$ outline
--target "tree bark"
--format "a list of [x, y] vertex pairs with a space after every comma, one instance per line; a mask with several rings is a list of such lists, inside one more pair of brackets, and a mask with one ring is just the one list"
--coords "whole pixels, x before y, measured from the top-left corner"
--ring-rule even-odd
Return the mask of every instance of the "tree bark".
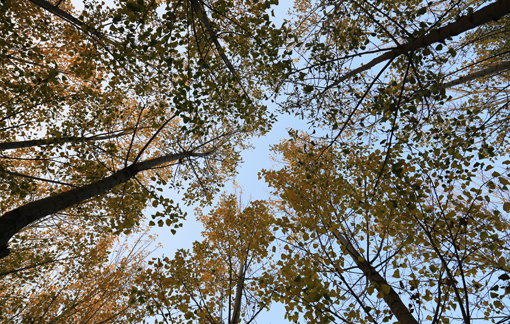
[[225, 54], [225, 52], [218, 40], [218, 38], [208, 19], [205, 11], [200, 3], [196, 0], [190, 0], [197, 13], [200, 19], [201, 20], [213, 41], [218, 51], [220, 56], [227, 67], [237, 80], [240, 81], [237, 73], [230, 61]]
[[510, 69], [510, 61], [506, 61], [499, 64], [479, 71], [459, 78], [443, 84], [440, 88], [450, 88], [454, 86], [468, 82], [478, 78], [484, 77], [499, 72]]
[[104, 38], [104, 35], [98, 31], [92, 28], [80, 20], [71, 15], [58, 7], [52, 4], [45, 0], [28, 0], [38, 6], [65, 20], [69, 22], [79, 28], [91, 33], [100, 39]]
[[467, 16], [463, 16], [456, 21], [438, 29], [430, 32], [426, 35], [415, 39], [392, 50], [374, 59], [368, 63], [346, 74], [338, 79], [330, 85], [326, 87], [324, 91], [331, 89], [342, 82], [352, 77], [370, 69], [380, 63], [395, 58], [400, 55], [405, 54], [438, 42], [444, 42], [447, 38], [455, 36], [491, 21], [497, 20], [510, 13], [510, 0], [499, 0]]
[[202, 153], [185, 152], [177, 154], [172, 154], [137, 163], [123, 169], [105, 178], [77, 188], [31, 202], [17, 208], [6, 213], [0, 217], [0, 259], [6, 256], [10, 253], [7, 245], [10, 239], [21, 230], [32, 223], [49, 215], [60, 211], [91, 198], [107, 192], [116, 186], [127, 182], [139, 172], [150, 169], [156, 166], [166, 163], [189, 157], [204, 157], [209, 155], [213, 152]]
[[237, 283], [236, 288], [236, 295], [233, 310], [233, 315], [230, 324], [236, 324], [238, 321], [240, 317], [241, 311], [241, 304], [242, 294], [244, 286], [244, 273], [245, 271], [244, 260], [241, 260], [240, 263]]
[[123, 136], [129, 133], [127, 132], [123, 132], [117, 134], [101, 136], [79, 137], [71, 137], [53, 138], [33, 140], [0, 143], [0, 151], [22, 148], [38, 146], [43, 146], [55, 144], [71, 143], [82, 142], [86, 142], [98, 140], [104, 140], [111, 139]]
[[347, 238], [336, 230], [330, 228], [335, 236], [353, 259], [357, 266], [363, 273], [371, 283], [375, 283], [380, 287], [386, 285], [390, 286], [390, 294], [385, 293], [383, 298], [393, 313], [401, 324], [418, 324], [417, 320], [413, 316], [395, 291], [373, 266], [362, 257]]

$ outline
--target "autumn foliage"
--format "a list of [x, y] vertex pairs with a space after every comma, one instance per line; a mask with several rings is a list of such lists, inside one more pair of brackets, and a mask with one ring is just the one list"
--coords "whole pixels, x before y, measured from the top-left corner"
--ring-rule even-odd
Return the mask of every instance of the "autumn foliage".
[[143, 290], [139, 290], [137, 294], [148, 300], [150, 313], [156, 315], [160, 323], [172, 322], [203, 321], [214, 323], [235, 323], [239, 321], [252, 322], [261, 311], [268, 309], [271, 302], [271, 292], [259, 286], [257, 279], [264, 271], [269, 270], [273, 253], [269, 247], [275, 238], [270, 230], [275, 218], [270, 208], [260, 201], [254, 201], [243, 207], [239, 197], [231, 195], [221, 197], [218, 206], [207, 215], [199, 213], [198, 217], [205, 229], [202, 234], [205, 240], [201, 242], [195, 242], [191, 251], [179, 250], [172, 259], [167, 257], [149, 262], [154, 266], [143, 281], [150, 284]]
[[[0, 315], [5, 323], [92, 323], [157, 321], [163, 323], [251, 323], [272, 307], [285, 308], [285, 319], [294, 322], [327, 323], [398, 322], [402, 323], [503, 322], [509, 321], [510, 261], [508, 95], [510, 1], [360, 1], [296, 0], [280, 26], [273, 24], [281, 4], [274, 0], [150, 0], [86, 1], [81, 12], [69, 0], [5, 0], [0, 5]], [[272, 199], [242, 202], [239, 195], [217, 194], [234, 175], [252, 136], [265, 136], [275, 120], [291, 115], [308, 121], [308, 130], [288, 128], [288, 136], [272, 147], [279, 164], [260, 173], [272, 191]], [[171, 233], [180, 230], [185, 215], [179, 206], [199, 204], [196, 216], [204, 225], [203, 240], [171, 256], [148, 260], [152, 240], [141, 224], [168, 226]], [[183, 202], [169, 199], [173, 191], [183, 192]], [[271, 100], [275, 109], [266, 109]]]

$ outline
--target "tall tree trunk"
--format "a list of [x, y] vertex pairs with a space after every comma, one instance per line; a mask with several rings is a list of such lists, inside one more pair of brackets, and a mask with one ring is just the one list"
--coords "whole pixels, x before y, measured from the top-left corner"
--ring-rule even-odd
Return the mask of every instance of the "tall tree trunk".
[[106, 192], [118, 185], [125, 183], [131, 179], [138, 173], [162, 164], [190, 157], [204, 157], [209, 155], [213, 152], [202, 153], [184, 152], [177, 154], [172, 154], [137, 163], [123, 169], [105, 178], [77, 188], [31, 202], [8, 212], [0, 217], [0, 258], [7, 256], [9, 252], [7, 245], [9, 240], [13, 236], [26, 226], [49, 215], [60, 211]]
[[240, 317], [241, 311], [241, 304], [242, 294], [244, 286], [245, 266], [244, 260], [241, 260], [240, 263], [238, 276], [236, 288], [236, 295], [234, 303], [233, 314], [230, 324], [236, 324], [238, 321]]
[[417, 320], [413, 316], [395, 291], [370, 263], [365, 260], [354, 247], [350, 241], [342, 234], [331, 228], [330, 229], [346, 250], [359, 268], [370, 282], [378, 285], [380, 290], [383, 285], [386, 285], [390, 287], [390, 291], [388, 294], [383, 292], [384, 294], [383, 299], [401, 324], [418, 324]]

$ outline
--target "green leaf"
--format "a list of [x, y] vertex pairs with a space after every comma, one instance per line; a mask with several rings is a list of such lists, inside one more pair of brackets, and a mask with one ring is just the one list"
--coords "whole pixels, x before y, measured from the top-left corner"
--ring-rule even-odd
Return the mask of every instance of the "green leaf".
[[310, 85], [306, 85], [303, 89], [305, 93], [311, 93], [314, 89], [314, 87]]

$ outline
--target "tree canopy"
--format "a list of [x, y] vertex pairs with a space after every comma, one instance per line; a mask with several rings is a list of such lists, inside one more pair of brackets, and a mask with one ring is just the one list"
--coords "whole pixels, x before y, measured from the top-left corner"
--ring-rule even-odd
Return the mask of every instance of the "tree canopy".
[[[290, 322], [333, 323], [399, 322], [404, 323], [471, 323], [482, 321], [501, 323], [510, 320], [510, 260], [508, 96], [510, 62], [508, 58], [509, 0], [481, 1], [296, 0], [280, 27], [272, 22], [278, 0], [118, 0], [108, 4], [87, 0], [81, 13], [67, 0], [4, 0], [0, 5], [0, 133], [0, 189], [3, 195], [0, 210], [0, 317], [7, 322], [35, 323], [84, 322], [139, 322], [152, 318], [163, 323], [252, 323], [262, 311], [280, 304]], [[308, 122], [309, 129], [288, 129], [288, 137], [272, 147], [280, 165], [260, 172], [272, 192], [271, 199], [242, 203], [237, 195], [216, 195], [234, 175], [252, 136], [265, 136], [275, 120], [292, 114]], [[140, 238], [134, 247], [113, 248], [126, 235], [142, 235], [147, 217], [151, 226], [168, 226], [173, 234], [185, 220], [179, 204], [200, 204], [196, 216], [204, 225], [203, 240], [173, 256], [147, 261], [150, 239]], [[168, 198], [171, 190], [184, 192], [183, 202]]]

